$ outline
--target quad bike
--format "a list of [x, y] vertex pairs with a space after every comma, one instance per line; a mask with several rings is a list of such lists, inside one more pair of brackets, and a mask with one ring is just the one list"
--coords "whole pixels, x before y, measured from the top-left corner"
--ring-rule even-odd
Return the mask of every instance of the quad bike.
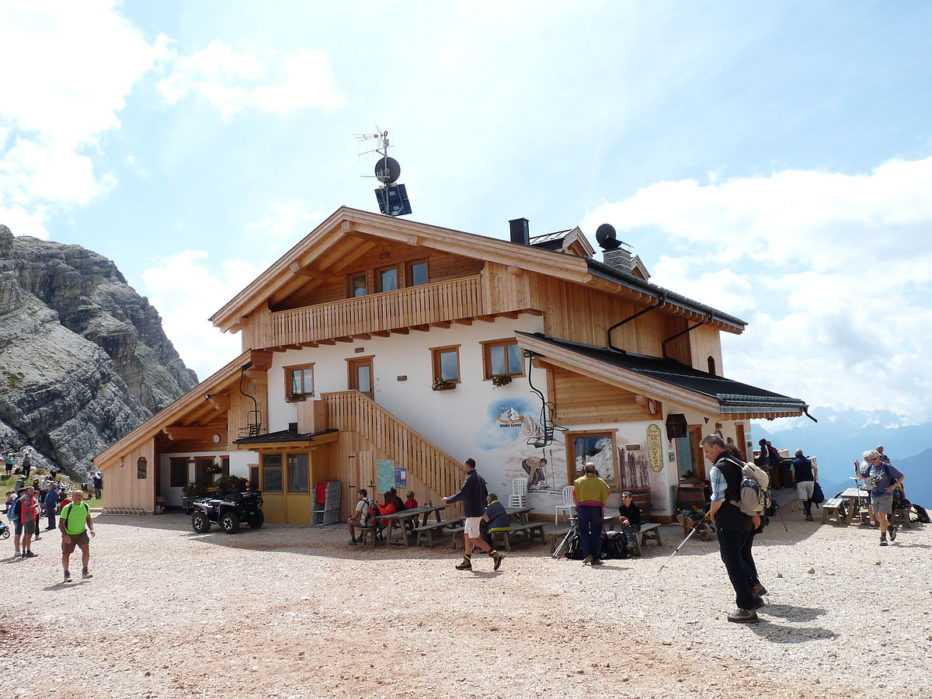
[[195, 533], [208, 533], [213, 523], [219, 524], [226, 533], [233, 534], [239, 530], [241, 523], [245, 522], [253, 529], [259, 529], [264, 522], [264, 516], [261, 509], [262, 503], [261, 493], [252, 491], [240, 493], [232, 493], [219, 498], [201, 498], [192, 502], [192, 527]]

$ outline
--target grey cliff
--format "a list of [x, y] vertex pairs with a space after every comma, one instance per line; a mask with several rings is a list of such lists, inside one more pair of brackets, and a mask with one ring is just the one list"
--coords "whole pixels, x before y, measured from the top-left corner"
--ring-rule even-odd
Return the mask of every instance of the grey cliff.
[[7, 227], [0, 224], [0, 450], [21, 453], [30, 446], [29, 454], [35, 466], [55, 466], [79, 477], [86, 472], [94, 456], [198, 384], [195, 372], [187, 369], [163, 331], [159, 315], [144, 297], [137, 295], [110, 259], [76, 245], [67, 245], [26, 237], [14, 237]]

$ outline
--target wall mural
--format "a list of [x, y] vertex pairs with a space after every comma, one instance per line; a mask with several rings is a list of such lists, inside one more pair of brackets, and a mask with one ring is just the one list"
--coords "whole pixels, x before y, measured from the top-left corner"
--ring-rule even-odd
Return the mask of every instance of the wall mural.
[[[502, 498], [511, 492], [512, 481], [521, 478], [525, 479], [528, 492], [559, 494], [566, 483], [565, 445], [559, 433], [552, 444], [542, 449], [531, 446], [526, 442], [544, 434], [539, 421], [540, 402], [532, 399], [510, 398], [491, 402], [487, 408], [487, 418], [476, 438], [476, 444], [488, 454], [487, 458], [489, 470], [499, 470], [509, 487], [508, 493], [497, 493]], [[477, 467], [482, 470], [481, 462]]]

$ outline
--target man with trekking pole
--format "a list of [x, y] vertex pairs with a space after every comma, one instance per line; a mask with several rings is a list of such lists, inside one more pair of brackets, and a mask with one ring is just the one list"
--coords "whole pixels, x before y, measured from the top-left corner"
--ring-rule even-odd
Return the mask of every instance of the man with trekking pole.
[[719, 435], [707, 435], [700, 442], [705, 458], [714, 464], [709, 473], [712, 491], [709, 515], [715, 524], [721, 557], [736, 595], [737, 610], [727, 616], [728, 621], [738, 623], [755, 623], [759, 620], [755, 609], [757, 602], [752, 591], [754, 581], [741, 552], [754, 528], [752, 517], [744, 514], [736, 504], [741, 500], [742, 466], [737, 460], [729, 457], [724, 440]]

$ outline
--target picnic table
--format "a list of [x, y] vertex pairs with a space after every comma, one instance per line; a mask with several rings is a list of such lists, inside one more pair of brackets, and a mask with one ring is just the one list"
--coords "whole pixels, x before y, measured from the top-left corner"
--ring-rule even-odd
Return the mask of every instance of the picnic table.
[[[441, 520], [440, 513], [447, 505], [427, 505], [415, 508], [380, 516], [380, 521], [389, 529], [385, 539], [386, 544], [392, 543], [393, 532], [397, 528], [402, 534], [402, 542], [395, 542], [410, 545], [408, 534], [413, 534], [417, 543], [420, 531], [429, 531], [433, 528], [441, 529], [448, 524]], [[430, 523], [429, 519], [433, 512], [436, 517], [436, 523]]]
[[867, 489], [857, 486], [848, 488], [841, 492], [837, 497], [842, 499], [846, 503], [847, 519], [848, 524], [850, 524], [858, 519], [865, 519], [867, 512], [867, 508], [870, 502], [870, 495]]

